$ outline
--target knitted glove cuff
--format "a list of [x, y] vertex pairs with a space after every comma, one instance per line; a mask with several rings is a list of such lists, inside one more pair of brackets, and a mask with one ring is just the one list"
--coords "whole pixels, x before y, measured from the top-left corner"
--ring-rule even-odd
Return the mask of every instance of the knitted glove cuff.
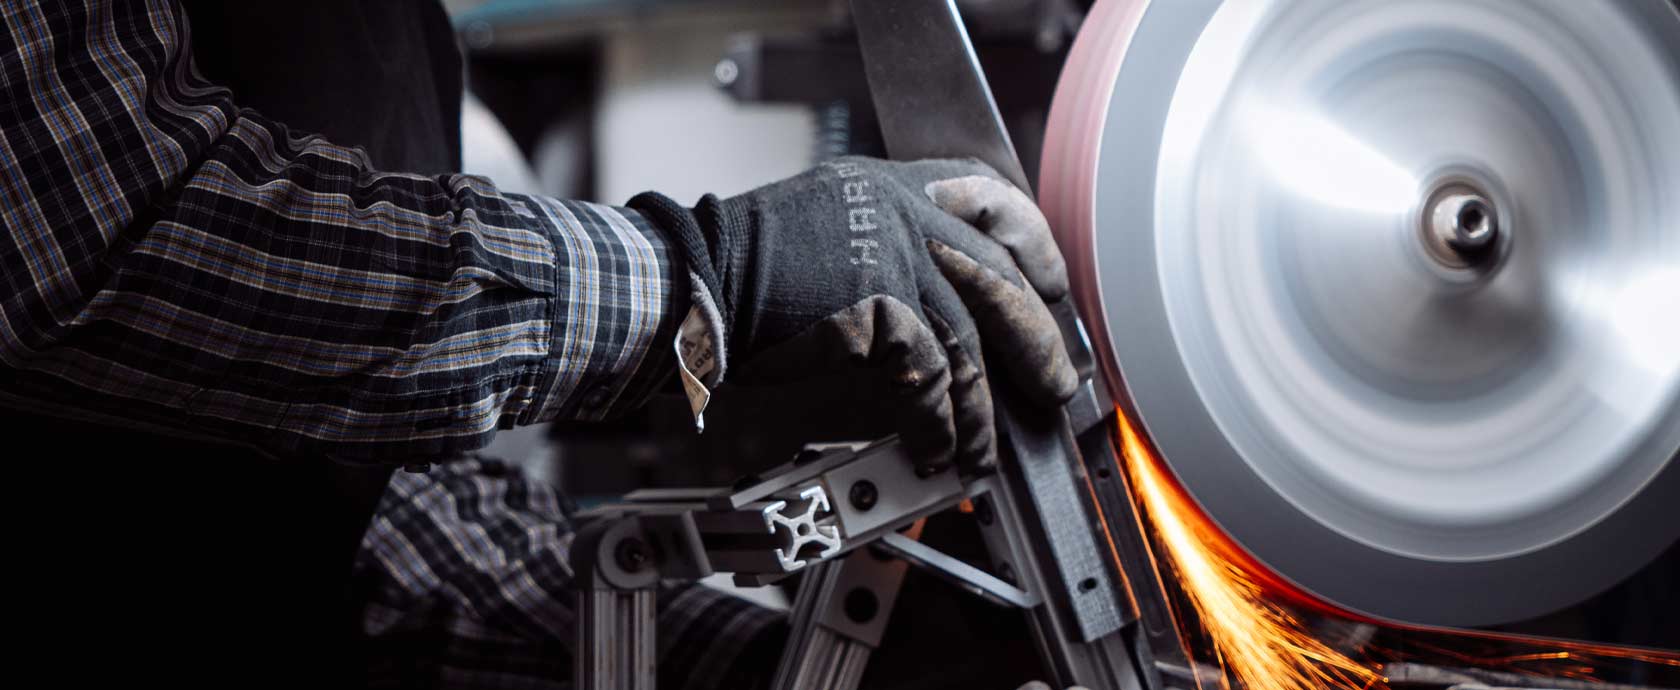
[[696, 206], [694, 212], [710, 244], [715, 269], [721, 282], [721, 300], [719, 307], [729, 321], [728, 337], [736, 337], [735, 316], [743, 310], [742, 296], [749, 280], [749, 248], [754, 247], [752, 234], [756, 225], [756, 215], [752, 210], [752, 196], [745, 195], [723, 200], [708, 194], [702, 198]]
[[699, 279], [719, 310], [726, 339], [733, 329], [734, 314], [726, 298], [726, 284], [722, 278], [714, 254], [724, 254], [715, 245], [716, 231], [708, 233], [694, 211], [657, 192], [644, 192], [630, 199], [626, 205], [644, 215], [650, 221], [665, 231], [685, 260], [690, 273]]

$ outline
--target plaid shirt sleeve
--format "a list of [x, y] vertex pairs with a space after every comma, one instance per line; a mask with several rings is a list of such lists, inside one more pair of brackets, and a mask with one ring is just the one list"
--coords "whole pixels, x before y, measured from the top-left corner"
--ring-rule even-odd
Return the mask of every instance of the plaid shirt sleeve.
[[596, 420], [637, 405], [673, 371], [674, 301], [686, 279], [660, 232], [632, 210], [500, 192], [482, 177], [395, 174], [373, 170], [363, 152], [294, 131], [235, 105], [229, 92], [204, 82], [191, 61], [185, 16], [174, 0], [9, 1], [0, 4], [0, 262], [0, 404], [251, 443], [280, 452], [311, 452], [374, 460], [447, 455], [482, 446], [496, 428], [556, 419]]
[[[576, 645], [575, 591], [567, 559], [572, 530], [553, 489], [495, 461], [471, 460], [439, 466], [424, 474], [397, 473], [389, 485], [358, 553], [356, 575], [363, 608], [362, 629], [367, 646], [366, 685], [377, 687], [490, 687], [569, 688]], [[745, 690], [767, 686], [787, 635], [786, 619], [780, 614], [719, 591], [698, 585], [663, 589], [658, 597], [658, 687], [668, 690]]]

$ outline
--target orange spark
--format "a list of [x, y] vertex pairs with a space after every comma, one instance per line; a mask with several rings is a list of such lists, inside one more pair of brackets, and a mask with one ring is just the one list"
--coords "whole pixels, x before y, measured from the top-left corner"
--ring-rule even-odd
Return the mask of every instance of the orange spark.
[[[1594, 664], [1612, 662], [1680, 667], [1680, 653], [1478, 631], [1437, 629], [1369, 620], [1341, 610], [1296, 589], [1237, 546], [1200, 509], [1159, 460], [1122, 412], [1117, 415], [1121, 458], [1117, 458], [1129, 478], [1135, 502], [1159, 542], [1166, 567], [1196, 614], [1222, 670], [1221, 686], [1228, 689], [1232, 678], [1243, 690], [1371, 690], [1388, 686], [1377, 659], [1362, 663], [1313, 636], [1295, 609], [1326, 617], [1372, 623], [1386, 629], [1415, 633], [1410, 646], [1428, 656], [1472, 668], [1499, 669], [1531, 676], [1592, 679]], [[1366, 649], [1361, 652], [1390, 657], [1381, 650]]]
[[[1120, 418], [1121, 448], [1134, 492], [1165, 550], [1166, 559], [1199, 618], [1226, 674], [1247, 690], [1362, 690], [1385, 685], [1385, 679], [1372, 667], [1351, 658], [1312, 636], [1298, 618], [1266, 597], [1265, 589], [1228, 549], [1219, 548], [1224, 539], [1171, 480], [1122, 414]], [[1229, 687], [1229, 681], [1222, 679], [1222, 686]]]

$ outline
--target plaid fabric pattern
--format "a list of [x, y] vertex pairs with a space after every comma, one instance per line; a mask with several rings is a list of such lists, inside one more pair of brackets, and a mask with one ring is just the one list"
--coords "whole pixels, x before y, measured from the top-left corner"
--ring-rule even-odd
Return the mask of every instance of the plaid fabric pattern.
[[193, 65], [184, 15], [175, 0], [6, 1], [0, 4], [0, 262], [0, 403], [56, 414], [247, 442], [279, 453], [322, 453], [367, 460], [446, 456], [483, 446], [496, 428], [556, 419], [595, 420], [638, 405], [672, 370], [678, 267], [661, 233], [632, 210], [499, 192], [485, 179], [468, 176], [423, 176], [374, 171], [363, 152], [286, 128], [234, 103], [231, 94], [206, 82]]
[[[0, 282], [0, 402], [43, 412], [251, 443], [279, 453], [325, 453], [373, 461], [454, 455], [481, 446], [498, 426], [563, 419], [596, 420], [636, 406], [671, 373], [677, 266], [662, 234], [633, 210], [505, 193], [469, 175], [429, 177], [376, 171], [361, 152], [294, 131], [234, 104], [229, 93], [202, 80], [192, 62], [184, 14], [173, 0], [0, 1]], [[369, 683], [403, 687], [563, 688], [570, 681], [575, 615], [566, 552], [572, 530], [554, 491], [498, 464], [474, 460], [394, 477], [359, 552], [355, 580], [363, 599]], [[700, 690], [762, 686], [785, 633], [781, 616], [705, 587], [667, 590], [660, 600], [662, 687]]]
[[[358, 554], [356, 577], [364, 601], [363, 630], [369, 644], [367, 684], [379, 687], [556, 688], [569, 687], [575, 650], [575, 593], [568, 561], [572, 527], [553, 489], [497, 462], [477, 459], [440, 466], [425, 474], [398, 473], [391, 482]], [[662, 590], [658, 600], [659, 688], [675, 690], [744, 689], [767, 686], [787, 633], [782, 615], [701, 585]]]

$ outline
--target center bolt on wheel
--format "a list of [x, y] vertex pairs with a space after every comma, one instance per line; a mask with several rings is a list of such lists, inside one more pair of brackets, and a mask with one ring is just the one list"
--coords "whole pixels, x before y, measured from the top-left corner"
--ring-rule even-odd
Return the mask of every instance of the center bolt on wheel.
[[1429, 257], [1443, 267], [1457, 271], [1485, 272], [1495, 266], [1502, 255], [1508, 232], [1502, 225], [1500, 215], [1493, 201], [1485, 192], [1467, 183], [1453, 182], [1438, 187], [1428, 198], [1422, 218], [1422, 237]]

